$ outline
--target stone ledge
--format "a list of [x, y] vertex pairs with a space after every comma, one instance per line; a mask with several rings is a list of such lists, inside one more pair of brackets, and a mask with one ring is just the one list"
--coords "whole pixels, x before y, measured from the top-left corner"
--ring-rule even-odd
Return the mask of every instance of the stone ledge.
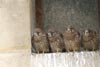
[[59, 53], [45, 54], [32, 54], [31, 59], [31, 67], [100, 67], [100, 52], [98, 51], [96, 52], [78, 52], [72, 53], [74, 52], [66, 53]]

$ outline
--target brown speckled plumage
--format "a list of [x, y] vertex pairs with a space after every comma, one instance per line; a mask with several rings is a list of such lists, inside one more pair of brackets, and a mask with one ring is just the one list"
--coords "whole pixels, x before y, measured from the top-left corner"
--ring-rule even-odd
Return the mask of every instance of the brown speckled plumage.
[[63, 34], [64, 38], [65, 45], [65, 49], [68, 51], [78, 51], [80, 49], [81, 39], [79, 32], [78, 32], [72, 27], [68, 26], [68, 27]]
[[90, 30], [86, 29], [88, 30], [84, 30], [82, 37], [82, 43], [85, 50], [97, 50], [98, 48], [98, 46], [99, 42], [95, 31]]
[[64, 45], [63, 44], [62, 38], [59, 32], [55, 31], [51, 29], [49, 29], [47, 35], [48, 33], [48, 38], [50, 46], [52, 52], [62, 52], [63, 50]]
[[46, 33], [44, 33], [41, 29], [37, 28], [36, 28], [34, 32], [33, 39], [34, 46], [37, 53], [44, 53], [42, 52], [46, 53], [49, 52], [49, 46], [47, 40]]

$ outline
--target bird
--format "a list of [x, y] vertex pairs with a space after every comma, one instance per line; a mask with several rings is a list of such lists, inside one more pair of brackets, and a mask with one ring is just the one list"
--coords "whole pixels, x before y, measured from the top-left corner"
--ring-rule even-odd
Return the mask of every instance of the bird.
[[79, 51], [81, 43], [81, 38], [80, 34], [74, 27], [70, 26], [68, 26], [63, 33], [64, 43], [65, 41], [65, 47], [66, 51], [70, 52], [71, 51]]
[[35, 48], [36, 53], [49, 53], [50, 49], [49, 51], [49, 45], [47, 40], [47, 36], [46, 33], [39, 28], [35, 28], [32, 40], [33, 44], [33, 45]]
[[93, 51], [98, 49], [99, 39], [97, 37], [97, 33], [94, 31], [90, 29], [85, 29], [83, 32], [82, 37], [82, 41], [83, 47], [84, 49], [89, 51]]
[[60, 32], [57, 31], [53, 29], [49, 29], [47, 33], [49, 43], [51, 50], [52, 53], [55, 53], [62, 52], [64, 48], [63, 42]]

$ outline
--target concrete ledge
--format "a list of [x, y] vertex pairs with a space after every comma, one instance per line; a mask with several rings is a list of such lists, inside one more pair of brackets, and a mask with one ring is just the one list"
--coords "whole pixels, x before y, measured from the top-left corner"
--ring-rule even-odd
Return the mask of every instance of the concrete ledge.
[[97, 52], [78, 52], [72, 53], [74, 52], [66, 53], [59, 53], [45, 54], [32, 54], [31, 59], [31, 67], [100, 67], [100, 52], [99, 51]]
[[0, 66], [3, 67], [30, 67], [30, 54], [29, 50], [15, 50], [17, 51], [3, 53], [0, 53]]

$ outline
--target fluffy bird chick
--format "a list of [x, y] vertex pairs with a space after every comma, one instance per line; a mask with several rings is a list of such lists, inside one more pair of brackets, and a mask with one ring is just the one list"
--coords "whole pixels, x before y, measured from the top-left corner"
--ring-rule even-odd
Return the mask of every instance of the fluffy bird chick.
[[99, 43], [96, 33], [97, 32], [87, 29], [85, 30], [84, 31], [82, 37], [82, 43], [85, 50], [97, 50], [98, 48], [98, 43]]
[[51, 29], [49, 29], [47, 35], [48, 33], [48, 39], [50, 46], [52, 52], [62, 52], [63, 50], [64, 45], [63, 44], [62, 38], [60, 33]]
[[36, 28], [34, 32], [33, 38], [32, 42], [33, 41], [35, 49], [37, 53], [48, 53], [49, 51], [49, 45], [48, 45], [46, 33], [43, 32], [40, 28]]
[[63, 34], [63, 36], [65, 44], [65, 48], [68, 52], [71, 51], [78, 51], [80, 49], [81, 39], [79, 32], [74, 29], [73, 27], [69, 26], [68, 26]]

